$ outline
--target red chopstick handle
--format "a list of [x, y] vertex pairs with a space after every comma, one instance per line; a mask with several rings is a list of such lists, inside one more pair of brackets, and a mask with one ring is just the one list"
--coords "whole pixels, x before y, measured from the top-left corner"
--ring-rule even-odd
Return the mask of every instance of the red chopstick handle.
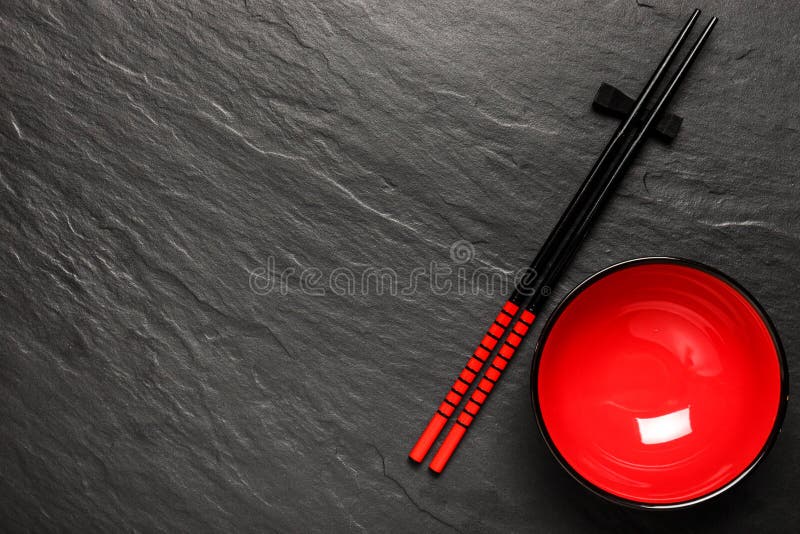
[[449, 419], [437, 410], [409, 454], [409, 458], [418, 463], [422, 461], [427, 453], [446, 424]]
[[409, 454], [409, 458], [417, 463], [422, 462], [447, 422], [461, 402], [464, 396], [489, 357], [519, 308], [517, 304], [507, 301], [461, 372]]
[[471, 395], [469, 400], [432, 460], [429, 467], [434, 472], [441, 473], [483, 405], [527, 333], [535, 318], [534, 314], [527, 310], [524, 310], [495, 357], [485, 375]]
[[468, 425], [459, 424], [463, 416], [468, 416], [463, 411], [459, 417], [456, 424], [452, 427], [430, 464], [428, 468], [437, 473], [441, 473], [452, 455], [467, 431]]

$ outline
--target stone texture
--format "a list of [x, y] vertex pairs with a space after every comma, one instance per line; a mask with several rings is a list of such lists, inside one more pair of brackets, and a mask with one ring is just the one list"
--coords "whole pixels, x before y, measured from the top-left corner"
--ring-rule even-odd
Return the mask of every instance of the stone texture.
[[[602, 80], [635, 94], [691, 10], [691, 4], [661, 1], [559, 2], [284, 1], [56, 2], [5, 0], [0, 7], [0, 227], [0, 348], [0, 516], [4, 530], [369, 532], [797, 531], [800, 519], [795, 497], [800, 491], [800, 413], [791, 403], [782, 434], [768, 460], [735, 490], [693, 510], [654, 515], [611, 506], [587, 494], [554, 464], [534, 426], [527, 393], [533, 333], [442, 478], [408, 464], [405, 454], [503, 298], [497, 295], [308, 295], [293, 278], [287, 293], [258, 294], [250, 289], [250, 273], [273, 258], [277, 269], [393, 267], [403, 274], [432, 261], [448, 262], [450, 244], [462, 238], [476, 245], [476, 262], [511, 270], [527, 265], [615, 126], [614, 121], [591, 112], [591, 97]], [[671, 108], [686, 119], [672, 146], [649, 143], [556, 291], [550, 305], [584, 277], [616, 261], [647, 255], [680, 255], [718, 267], [746, 285], [769, 311], [782, 336], [796, 384], [799, 346], [800, 221], [798, 217], [800, 12], [786, 0], [756, 6], [744, 1], [698, 2], [722, 21]]]

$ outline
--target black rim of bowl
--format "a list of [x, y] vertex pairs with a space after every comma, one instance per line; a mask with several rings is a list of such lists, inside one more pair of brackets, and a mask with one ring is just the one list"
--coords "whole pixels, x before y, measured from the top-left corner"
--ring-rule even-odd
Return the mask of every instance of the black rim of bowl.
[[[732, 278], [716, 269], [695, 261], [672, 257], [646, 257], [624, 261], [606, 268], [590, 276], [567, 294], [551, 315], [539, 337], [534, 353], [530, 377], [531, 401], [538, 428], [549, 450], [561, 466], [578, 482], [592, 493], [616, 504], [639, 509], [656, 510], [684, 508], [706, 501], [725, 492], [745, 478], [763, 459], [773, 446], [780, 431], [784, 418], [789, 395], [788, 368], [783, 348], [775, 327], [764, 309], [748, 291]], [[729, 285], [741, 294], [756, 310], [770, 333], [779, 362], [781, 389], [778, 409], [772, 429], [760, 451], [749, 465], [732, 480], [721, 487], [709, 493], [693, 499], [672, 503], [650, 503], [628, 499], [613, 494], [593, 484], [576, 471], [562, 455], [553, 442], [544, 423], [539, 407], [538, 388], [538, 379], [539, 365], [543, 349], [551, 331], [561, 315], [571, 302], [586, 289], [601, 279], [613, 273], [633, 266], [652, 263], [675, 264], [696, 269], [711, 275]]]

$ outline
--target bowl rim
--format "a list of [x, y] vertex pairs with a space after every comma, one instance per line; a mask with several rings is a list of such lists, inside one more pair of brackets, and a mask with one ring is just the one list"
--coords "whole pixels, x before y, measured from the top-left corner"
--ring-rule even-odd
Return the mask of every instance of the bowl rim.
[[[682, 258], [665, 256], [653, 256], [626, 260], [607, 267], [591, 275], [576, 286], [561, 300], [548, 319], [539, 337], [533, 353], [530, 378], [531, 403], [538, 428], [550, 452], [565, 471], [582, 486], [594, 494], [616, 504], [631, 508], [649, 510], [663, 510], [684, 508], [695, 505], [713, 498], [725, 492], [740, 482], [759, 465], [771, 449], [781, 431], [789, 397], [789, 376], [786, 356], [776, 328], [760, 303], [738, 282], [719, 270], [696, 261]], [[731, 481], [711, 492], [688, 500], [672, 503], [651, 503], [629, 499], [613, 494], [597, 486], [579, 474], [561, 454], [549, 435], [539, 407], [539, 396], [537, 382], [542, 351], [551, 331], [564, 311], [576, 297], [596, 282], [615, 272], [635, 266], [645, 264], [671, 264], [692, 268], [706, 273], [728, 284], [745, 298], [758, 313], [769, 331], [777, 354], [780, 373], [781, 390], [778, 409], [772, 429], [760, 451], [749, 465]]]

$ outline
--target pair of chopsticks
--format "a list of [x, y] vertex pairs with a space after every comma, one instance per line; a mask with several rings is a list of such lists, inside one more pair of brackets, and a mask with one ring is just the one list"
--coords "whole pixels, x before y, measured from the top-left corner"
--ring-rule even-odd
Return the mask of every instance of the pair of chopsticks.
[[[419, 463], [423, 460], [491, 357], [491, 363], [431, 461], [429, 468], [437, 474], [443, 470], [528, 332], [550, 292], [542, 289], [553, 287], [586, 236], [593, 220], [615, 184], [627, 170], [649, 132], [660, 118], [670, 99], [708, 38], [717, 21], [716, 16], [710, 20], [695, 43], [657, 96], [656, 89], [664, 78], [671, 64], [688, 37], [700, 14], [696, 9], [677, 37], [638, 97], [632, 110], [615, 132], [537, 255], [524, 276], [498, 314], [409, 454], [410, 459]], [[646, 112], [645, 103], [654, 95], [656, 103]]]

